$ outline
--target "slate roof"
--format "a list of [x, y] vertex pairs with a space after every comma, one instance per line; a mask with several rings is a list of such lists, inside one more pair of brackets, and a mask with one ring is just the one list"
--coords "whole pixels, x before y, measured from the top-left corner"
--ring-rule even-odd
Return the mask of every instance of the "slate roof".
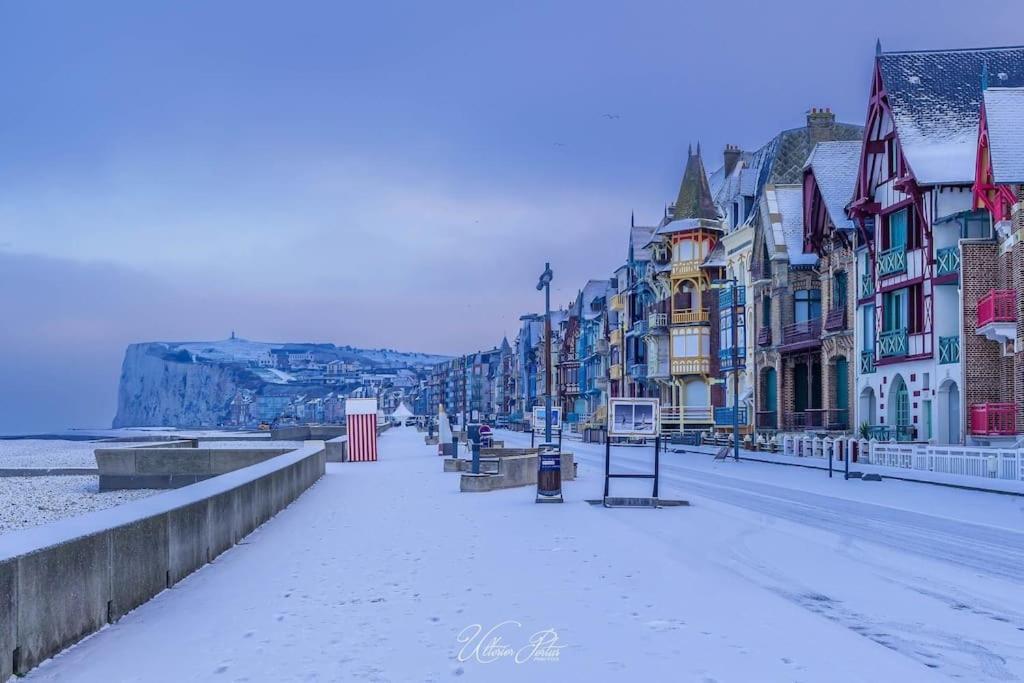
[[803, 190], [801, 185], [783, 185], [777, 186], [769, 185], [765, 189], [761, 214], [765, 234], [772, 258], [783, 255], [792, 266], [813, 265], [817, 263], [817, 254], [803, 252]]
[[698, 146], [696, 154], [688, 150], [688, 158], [672, 214], [674, 219], [701, 218], [718, 220], [719, 214], [712, 197], [707, 177]]
[[655, 232], [656, 228], [652, 226], [635, 226], [631, 226], [629, 239], [633, 252], [633, 257], [635, 261], [649, 261], [651, 256], [649, 245]]
[[1024, 183], [1024, 87], [1009, 88], [993, 87], [984, 91], [984, 101], [989, 138], [989, 143], [994, 181], [998, 184], [1013, 184]]
[[839, 230], [855, 230], [854, 222], [846, 216], [845, 208], [852, 198], [859, 168], [862, 145], [861, 141], [831, 141], [817, 143], [804, 168], [811, 170], [832, 222]]
[[938, 51], [888, 52], [878, 55], [880, 70], [903, 153], [919, 184], [967, 184], [973, 181], [980, 107], [982, 99], [982, 72], [987, 68], [990, 87], [1024, 87], [1024, 46], [1011, 47]]
[[[712, 181], [716, 189], [714, 197], [716, 205], [723, 208], [740, 196], [760, 198], [766, 185], [802, 184], [803, 170], [815, 143], [823, 141], [863, 141], [863, 128], [858, 125], [832, 121], [826, 128], [813, 130], [807, 125], [782, 131], [754, 152], [741, 152], [741, 162], [729, 177], [725, 178], [723, 168], [719, 168], [712, 175]], [[747, 221], [756, 220], [756, 209]]]

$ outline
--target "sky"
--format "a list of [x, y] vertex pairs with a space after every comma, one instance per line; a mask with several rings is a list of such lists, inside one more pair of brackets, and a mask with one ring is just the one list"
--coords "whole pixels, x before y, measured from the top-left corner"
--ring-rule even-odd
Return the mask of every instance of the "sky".
[[863, 123], [876, 38], [889, 50], [1018, 44], [1024, 11], [1017, 0], [930, 3], [890, 0], [843, 3], [797, 0], [713, 2], [352, 2], [166, 1], [0, 2], [0, 298], [6, 323], [0, 327], [0, 434], [109, 424], [115, 410], [118, 375], [125, 346], [139, 341], [223, 339], [231, 334], [265, 341], [315, 341], [453, 354], [489, 347], [517, 329], [519, 315], [543, 307], [534, 284], [546, 261], [554, 268], [553, 302], [566, 304], [589, 278], [609, 277], [624, 257], [629, 219], [654, 224], [675, 195], [689, 144], [701, 143], [708, 171], [719, 165], [725, 143], [756, 149], [781, 129], [802, 125], [810, 107], [831, 107], [844, 122]]

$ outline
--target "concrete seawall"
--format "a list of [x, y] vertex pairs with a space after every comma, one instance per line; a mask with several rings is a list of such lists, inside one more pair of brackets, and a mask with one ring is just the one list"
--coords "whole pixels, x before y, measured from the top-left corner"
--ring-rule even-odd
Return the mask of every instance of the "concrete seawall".
[[0, 682], [15, 674], [24, 674], [44, 660], [117, 619], [218, 556], [301, 495], [324, 474], [326, 457], [323, 443], [317, 442], [250, 466], [185, 487], [126, 504], [37, 527], [0, 535]]
[[95, 455], [99, 472], [99, 490], [178, 488], [249, 466], [292, 451], [295, 448], [262, 448], [212, 449], [189, 447], [162, 447], [95, 449]]

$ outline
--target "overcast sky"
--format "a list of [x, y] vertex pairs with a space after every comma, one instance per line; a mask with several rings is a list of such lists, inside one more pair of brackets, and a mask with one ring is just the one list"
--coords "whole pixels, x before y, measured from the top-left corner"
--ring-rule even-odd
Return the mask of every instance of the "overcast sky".
[[719, 164], [724, 143], [756, 148], [782, 128], [801, 125], [809, 107], [832, 107], [843, 121], [862, 123], [876, 36], [886, 49], [943, 48], [1020, 43], [1022, 8], [1018, 0], [932, 3], [904, 1], [558, 2], [162, 2], [0, 2], [0, 304], [0, 434], [110, 423], [123, 348], [134, 341], [226, 338], [232, 329], [248, 339], [334, 342], [452, 354], [488, 346], [516, 329], [518, 315], [543, 304], [533, 285], [546, 259], [555, 271], [554, 301], [567, 302], [588, 277], [607, 277], [623, 257], [631, 210], [640, 222], [655, 222], [676, 191], [688, 144], [701, 142], [709, 170]]

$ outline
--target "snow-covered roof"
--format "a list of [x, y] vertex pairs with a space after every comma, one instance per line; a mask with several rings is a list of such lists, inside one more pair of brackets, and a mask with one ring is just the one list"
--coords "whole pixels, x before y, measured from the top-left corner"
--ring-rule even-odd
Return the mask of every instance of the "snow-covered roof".
[[993, 87], [984, 91], [984, 101], [989, 138], [989, 144], [994, 182], [998, 184], [1024, 183], [1024, 87], [1007, 88]]
[[918, 184], [967, 184], [973, 181], [982, 90], [983, 71], [988, 70], [990, 85], [1001, 87], [1024, 87], [1024, 47], [884, 53], [878, 56], [881, 73], [901, 148]]
[[632, 247], [634, 260], [639, 261], [650, 261], [650, 253], [649, 244], [656, 229], [654, 226], [639, 226], [633, 225], [630, 231], [630, 246]]
[[862, 144], [860, 141], [831, 141], [817, 143], [805, 166], [811, 170], [833, 224], [840, 230], [853, 230], [855, 226], [846, 214], [845, 209], [852, 197], [859, 167]]
[[766, 218], [765, 233], [770, 236], [769, 246], [773, 247], [772, 256], [785, 255], [792, 266], [813, 265], [817, 262], [817, 255], [803, 252], [803, 188], [798, 185], [784, 185], [774, 186], [770, 185], [765, 188], [765, 201], [768, 210], [762, 214]]

